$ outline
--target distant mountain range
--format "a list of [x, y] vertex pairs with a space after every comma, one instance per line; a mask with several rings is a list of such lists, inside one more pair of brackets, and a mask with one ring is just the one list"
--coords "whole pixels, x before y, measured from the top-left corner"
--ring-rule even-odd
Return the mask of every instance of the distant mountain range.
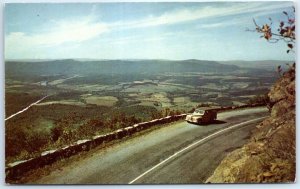
[[113, 73], [126, 74], [145, 73], [149, 74], [168, 73], [197, 72], [208, 73], [226, 73], [244, 71], [258, 72], [264, 69], [271, 70], [275, 70], [278, 65], [284, 65], [286, 61], [253, 61], [249, 62], [245, 61], [211, 61], [191, 59], [189, 60], [180, 60], [176, 61], [172, 60], [100, 60], [78, 59], [80, 60], [72, 59], [65, 59], [61, 60], [9, 60], [5, 62], [5, 73], [9, 75], [53, 75], [57, 74], [70, 75], [78, 74], [83, 75], [111, 74]]
[[290, 60], [285, 61], [279, 60], [270, 60], [252, 61], [248, 61], [236, 60], [234, 61], [220, 61], [219, 63], [225, 64], [228, 65], [234, 65], [245, 68], [256, 68], [268, 70], [276, 70], [279, 65], [283, 67], [283, 68], [287, 67], [286, 63], [291, 65], [295, 62], [293, 61], [288, 61]]

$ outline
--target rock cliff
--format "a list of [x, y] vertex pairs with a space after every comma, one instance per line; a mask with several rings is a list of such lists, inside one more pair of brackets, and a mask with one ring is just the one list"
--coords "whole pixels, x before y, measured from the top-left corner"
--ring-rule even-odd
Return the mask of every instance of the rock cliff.
[[295, 90], [295, 63], [289, 70], [282, 74], [280, 78], [273, 86], [268, 94], [270, 101], [270, 106], [271, 116], [258, 125], [257, 124], [257, 129], [253, 131], [252, 136], [249, 142], [241, 148], [232, 152], [222, 161], [213, 174], [206, 182], [211, 183], [263, 183], [286, 182], [295, 182], [296, 162], [295, 152], [296, 150], [296, 137]]

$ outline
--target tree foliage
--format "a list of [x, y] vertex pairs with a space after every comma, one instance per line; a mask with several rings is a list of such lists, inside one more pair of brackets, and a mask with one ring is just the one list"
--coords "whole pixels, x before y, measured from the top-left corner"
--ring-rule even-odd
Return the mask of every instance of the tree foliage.
[[273, 22], [271, 18], [269, 18], [269, 23], [267, 24], [261, 25], [263, 26], [258, 25], [255, 19], [253, 19], [253, 21], [255, 25], [255, 30], [251, 30], [247, 29], [249, 31], [255, 31], [261, 34], [261, 38], [265, 38], [268, 42], [275, 43], [279, 42], [280, 41], [284, 41], [287, 45], [288, 48], [287, 53], [291, 52], [295, 52], [294, 49], [293, 51], [296, 40], [295, 27], [295, 9], [294, 7], [292, 13], [288, 13], [285, 11], [281, 12], [285, 15], [285, 20], [281, 20], [278, 27], [274, 30], [273, 26]]

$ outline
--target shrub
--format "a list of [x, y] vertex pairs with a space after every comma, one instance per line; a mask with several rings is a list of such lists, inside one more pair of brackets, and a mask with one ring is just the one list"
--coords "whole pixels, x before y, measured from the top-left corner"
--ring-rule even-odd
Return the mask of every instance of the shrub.
[[248, 104], [252, 105], [253, 104], [263, 104], [267, 105], [270, 101], [269, 96], [268, 98], [268, 94], [263, 94], [265, 95], [257, 95], [254, 97], [250, 99], [249, 98]]

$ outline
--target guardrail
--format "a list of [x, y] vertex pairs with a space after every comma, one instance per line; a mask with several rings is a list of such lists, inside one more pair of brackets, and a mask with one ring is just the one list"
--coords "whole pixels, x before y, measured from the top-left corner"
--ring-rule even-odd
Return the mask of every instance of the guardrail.
[[[77, 141], [72, 144], [59, 149], [51, 150], [43, 152], [37, 157], [32, 158], [27, 160], [23, 160], [8, 164], [5, 169], [6, 175], [6, 179], [16, 180], [22, 176], [22, 175], [30, 170], [42, 167], [53, 163], [58, 160], [69, 157], [83, 151], [87, 151], [91, 149], [104, 143], [109, 142], [113, 140], [120, 139], [133, 134], [142, 130], [144, 130], [156, 125], [160, 125], [162, 124], [169, 123], [180, 120], [186, 116], [186, 114], [182, 114], [180, 115], [168, 116], [163, 118], [152, 120], [148, 122], [144, 122], [140, 123], [108, 133], [109, 134], [99, 135], [95, 136], [90, 139], [81, 140]], [[262, 104], [257, 104], [253, 105], [248, 105], [232, 107], [223, 107], [216, 109], [218, 112], [221, 111], [244, 108], [262, 106]]]

